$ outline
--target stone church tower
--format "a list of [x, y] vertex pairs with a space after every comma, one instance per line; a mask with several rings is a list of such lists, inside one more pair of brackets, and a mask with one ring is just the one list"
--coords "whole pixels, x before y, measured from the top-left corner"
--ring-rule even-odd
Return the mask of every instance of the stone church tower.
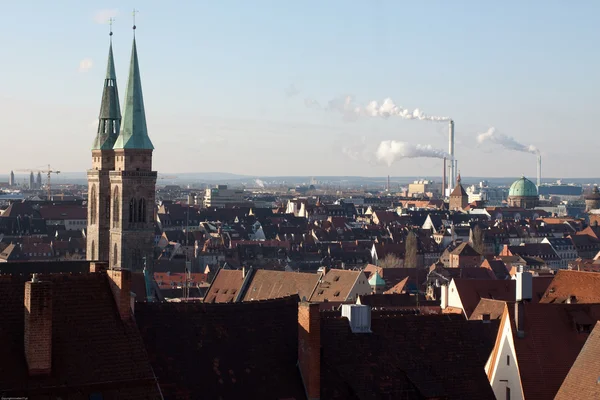
[[114, 170], [109, 173], [111, 200], [110, 236], [110, 247], [109, 268], [143, 269], [145, 262], [152, 271], [154, 244], [154, 230], [153, 225], [157, 172], [152, 170], [152, 155], [154, 147], [148, 135], [147, 129], [135, 36], [134, 36], [128, 81], [125, 95], [123, 115], [119, 134], [113, 146], [114, 156]]
[[462, 186], [461, 181], [460, 172], [457, 178], [456, 186], [450, 195], [449, 204], [449, 210], [461, 210], [467, 207], [468, 203], [468, 195]]
[[112, 32], [109, 50], [108, 63], [102, 98], [97, 134], [92, 147], [92, 169], [88, 170], [88, 215], [87, 238], [87, 256], [88, 260], [109, 262], [110, 220], [110, 193], [111, 189], [110, 185], [109, 172], [113, 170], [115, 163], [113, 147], [120, 130], [121, 116], [114, 63], [112, 48]]

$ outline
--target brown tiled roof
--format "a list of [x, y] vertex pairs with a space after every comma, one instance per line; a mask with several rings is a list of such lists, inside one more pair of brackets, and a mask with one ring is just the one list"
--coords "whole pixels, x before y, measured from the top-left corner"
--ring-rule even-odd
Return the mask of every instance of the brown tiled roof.
[[387, 309], [404, 308], [429, 307], [439, 307], [440, 303], [439, 301], [428, 301], [424, 299], [422, 295], [414, 295], [406, 293], [402, 294], [372, 294], [359, 296], [360, 300], [360, 304], [367, 305], [376, 308], [383, 308]]
[[484, 317], [482, 316], [488, 314], [492, 320], [499, 319], [502, 317], [504, 310], [506, 306], [506, 302], [504, 301], [482, 298], [471, 315], [469, 319], [472, 320], [480, 320]]
[[389, 289], [384, 292], [386, 294], [400, 294], [405, 292], [406, 290], [406, 286], [408, 282], [409, 278], [407, 275], [405, 278]]
[[349, 295], [358, 279], [366, 281], [369, 280], [363, 271], [344, 270], [336, 269], [331, 269], [322, 277], [321, 281], [308, 301], [314, 302], [333, 301], [344, 301]]
[[593, 400], [600, 399], [600, 386], [597, 381], [600, 377], [600, 322], [597, 322], [592, 332], [589, 336], [562, 384], [554, 400], [571, 400], [575, 399], [582, 400]]
[[40, 280], [52, 280], [52, 372], [49, 376], [32, 379], [28, 376], [23, 344], [24, 332], [24, 278], [20, 276], [0, 276], [0, 344], [0, 396], [28, 396], [32, 394], [88, 398], [93, 391], [103, 393], [105, 398], [115, 398], [119, 391], [130, 390], [126, 397], [154, 399], [160, 398], [145, 348], [138, 331], [133, 324], [123, 323], [118, 313], [106, 274], [74, 274], [40, 275]]
[[450, 197], [467, 197], [468, 195], [461, 184], [458, 184], [453, 190], [451, 194], [450, 193]]
[[234, 301], [242, 287], [244, 279], [243, 270], [232, 270], [220, 269], [214, 279], [205, 297], [204, 301], [207, 303], [229, 303]]
[[165, 399], [193, 400], [200, 399], [306, 399], [297, 366], [298, 352], [297, 295], [282, 299], [228, 304], [185, 303], [144, 303], [136, 306], [136, 320], [147, 348], [150, 359]]
[[541, 303], [564, 303], [571, 296], [575, 296], [572, 302], [581, 303], [600, 303], [600, 274], [595, 272], [586, 272], [563, 270], [559, 270], [547, 289], [544, 294]]
[[44, 205], [40, 207], [40, 211], [41, 217], [47, 220], [64, 220], [83, 219], [87, 219], [87, 206], [71, 205]]
[[[494, 280], [472, 279], [465, 279], [455, 278], [454, 280], [467, 318], [469, 318], [483, 297], [484, 298], [505, 301], [514, 301], [516, 294], [516, 280]], [[552, 279], [551, 277], [533, 277], [532, 282], [532, 303], [538, 303], [542, 297], [544, 292], [550, 283]]]
[[396, 314], [392, 311], [372, 311], [371, 333], [365, 334], [352, 333], [347, 319], [334, 312], [321, 312], [321, 345], [322, 349], [321, 380], [321, 399], [372, 399], [376, 398], [397, 399], [422, 399], [426, 398], [476, 400], [494, 399], [494, 395], [484, 370], [484, 366], [494, 346], [498, 325], [497, 320], [487, 325], [477, 321], [467, 321], [461, 316], [436, 315], [416, 316]]
[[304, 273], [296, 272], [276, 271], [260, 269], [254, 271], [251, 280], [248, 285], [243, 296], [243, 301], [249, 301], [262, 300], [286, 297], [297, 294], [301, 300], [303, 298], [309, 299], [319, 281], [320, 275], [315, 273]]
[[514, 304], [509, 304], [509, 308], [517, 357], [525, 399], [553, 399], [575, 361], [590, 333], [578, 332], [578, 325], [590, 324], [590, 330], [600, 318], [600, 304], [540, 304], [524, 303], [524, 338], [517, 337], [514, 325]]
[[476, 251], [468, 242], [464, 242], [458, 246], [453, 250], [449, 253], [453, 255], [468, 256], [480, 256], [481, 254]]

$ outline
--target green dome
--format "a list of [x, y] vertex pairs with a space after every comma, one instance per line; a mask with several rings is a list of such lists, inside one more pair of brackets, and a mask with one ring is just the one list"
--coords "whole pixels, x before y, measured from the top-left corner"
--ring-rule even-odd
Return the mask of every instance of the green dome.
[[509, 197], [538, 197], [537, 187], [533, 182], [524, 177], [522, 177], [511, 185], [509, 192]]

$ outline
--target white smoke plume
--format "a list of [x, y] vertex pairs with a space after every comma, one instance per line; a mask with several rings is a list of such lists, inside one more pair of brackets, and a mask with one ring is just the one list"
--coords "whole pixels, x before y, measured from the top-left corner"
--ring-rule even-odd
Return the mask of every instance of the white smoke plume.
[[[342, 114], [346, 120], [354, 120], [360, 117], [377, 117], [386, 119], [393, 117], [404, 119], [421, 120], [439, 122], [450, 121], [451, 117], [434, 116], [425, 114], [419, 109], [410, 110], [397, 105], [394, 102], [391, 98], [387, 98], [380, 104], [376, 101], [371, 101], [365, 106], [356, 103], [351, 95], [347, 95], [330, 100], [325, 110], [338, 112]], [[307, 99], [305, 105], [311, 108], [322, 108], [315, 100]]]
[[540, 154], [539, 149], [532, 145], [526, 145], [522, 144], [517, 141], [512, 137], [497, 132], [495, 128], [491, 126], [486, 132], [482, 133], [477, 136], [477, 140], [478, 144], [482, 144], [487, 141], [497, 144], [507, 149], [511, 150], [531, 153], [536, 154]]
[[255, 182], [257, 186], [261, 188], [265, 188], [265, 182], [260, 179], [256, 178], [258, 179], [255, 179]]
[[439, 158], [450, 157], [447, 153], [441, 150], [434, 148], [430, 145], [421, 145], [419, 144], [415, 145], [404, 142], [392, 140], [381, 141], [375, 155], [379, 161], [387, 163], [389, 167], [396, 161], [405, 158]]

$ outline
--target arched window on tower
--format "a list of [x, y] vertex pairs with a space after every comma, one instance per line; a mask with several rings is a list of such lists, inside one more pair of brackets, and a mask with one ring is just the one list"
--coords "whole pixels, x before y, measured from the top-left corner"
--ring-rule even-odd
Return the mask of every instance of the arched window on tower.
[[115, 228], [119, 227], [119, 213], [120, 215], [119, 208], [119, 200], [120, 202], [119, 195], [119, 191], [118, 186], [114, 188], [113, 203], [113, 227]]
[[117, 245], [115, 242], [113, 249], [113, 267], [116, 267], [118, 262], [118, 250]]
[[96, 189], [95, 185], [92, 185], [92, 188], [88, 197], [89, 202], [90, 206], [90, 219], [89, 224], [94, 225], [96, 224], [97, 204], [96, 193]]
[[105, 214], [104, 218], [110, 223], [110, 214], [111, 208], [110, 199], [110, 195], [107, 195], [105, 198], [105, 202], [104, 206]]
[[136, 203], [135, 199], [132, 198], [129, 203], [129, 222], [132, 223], [137, 222], [136, 213], [137, 212], [136, 207]]
[[90, 260], [94, 261], [95, 259], [95, 241], [92, 241], [91, 246], [91, 253]]
[[138, 209], [138, 221], [144, 223], [146, 222], [146, 202], [144, 198], [143, 198], [139, 200]]

